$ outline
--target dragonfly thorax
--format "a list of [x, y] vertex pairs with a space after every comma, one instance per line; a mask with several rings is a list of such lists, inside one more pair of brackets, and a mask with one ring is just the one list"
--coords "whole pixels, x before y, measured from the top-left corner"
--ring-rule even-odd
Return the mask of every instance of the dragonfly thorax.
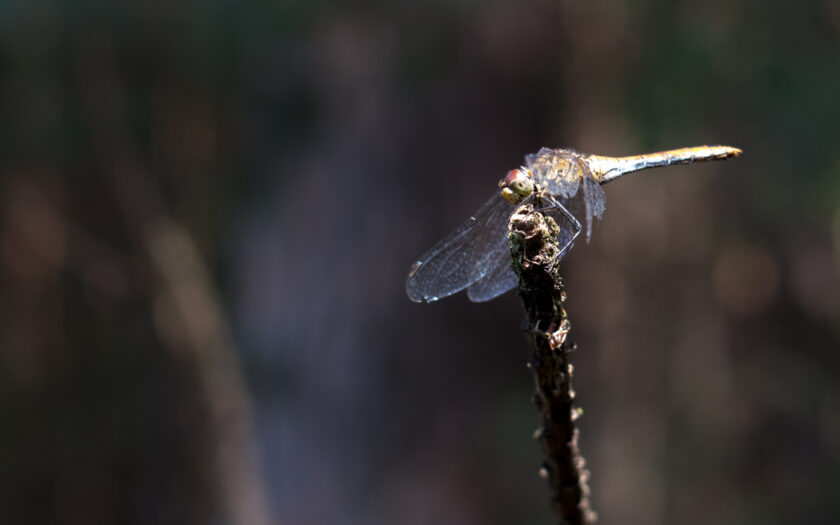
[[501, 195], [505, 200], [514, 204], [519, 204], [522, 200], [531, 195], [534, 191], [534, 183], [532, 177], [528, 174], [519, 169], [509, 170], [507, 175], [499, 184], [501, 188]]

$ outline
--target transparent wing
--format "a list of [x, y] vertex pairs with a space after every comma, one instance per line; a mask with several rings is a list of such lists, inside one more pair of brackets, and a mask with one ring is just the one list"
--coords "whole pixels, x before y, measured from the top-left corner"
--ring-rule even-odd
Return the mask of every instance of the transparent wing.
[[498, 264], [499, 246], [507, 243], [508, 220], [515, 206], [495, 194], [466, 222], [420, 257], [410, 270], [406, 283], [406, 292], [410, 299], [417, 302], [423, 301], [430, 302], [457, 292], [467, 287], [486, 276]]
[[559, 258], [564, 257], [571, 249], [575, 240], [579, 234], [582, 228], [581, 224], [571, 212], [559, 201], [548, 201], [548, 208], [544, 209], [543, 213], [553, 218], [559, 229], [557, 240], [561, 250]]
[[[481, 302], [490, 300], [502, 294], [515, 287], [518, 283], [518, 278], [511, 268], [511, 254], [506, 234], [496, 249], [495, 262], [486, 276], [469, 286], [467, 294], [473, 302]], [[580, 223], [558, 200], [540, 200], [543, 213], [553, 218], [559, 229], [557, 240], [561, 250], [558, 260], [562, 258], [573, 246], [573, 242], [579, 234], [582, 228]]]
[[586, 232], [586, 241], [589, 242], [591, 236], [593, 221], [593, 217], [601, 219], [605, 210], [605, 194], [599, 182], [590, 177], [585, 177], [583, 183], [583, 198], [585, 202]]
[[502, 239], [501, 247], [497, 251], [492, 268], [483, 278], [470, 285], [467, 291], [469, 299], [474, 302], [481, 302], [488, 301], [502, 294], [515, 287], [518, 282], [518, 278], [511, 268], [512, 263], [509, 242], [506, 235]]
[[561, 201], [573, 216], [580, 217], [585, 222], [586, 232], [586, 241], [589, 242], [594, 224], [593, 218], [601, 219], [605, 210], [605, 194], [599, 182], [590, 177], [584, 177], [581, 190], [575, 195], [568, 199], [561, 199]]

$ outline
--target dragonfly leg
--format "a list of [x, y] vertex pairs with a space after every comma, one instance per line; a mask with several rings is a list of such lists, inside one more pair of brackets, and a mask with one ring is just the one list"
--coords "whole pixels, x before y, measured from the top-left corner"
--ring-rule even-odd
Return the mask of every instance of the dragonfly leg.
[[[549, 202], [550, 205], [535, 208], [534, 211], [542, 213], [543, 212], [558, 208], [562, 208], [558, 201], [552, 197], [542, 197]], [[533, 195], [527, 197], [526, 201], [523, 201], [523, 203], [530, 199], [534, 197]]]

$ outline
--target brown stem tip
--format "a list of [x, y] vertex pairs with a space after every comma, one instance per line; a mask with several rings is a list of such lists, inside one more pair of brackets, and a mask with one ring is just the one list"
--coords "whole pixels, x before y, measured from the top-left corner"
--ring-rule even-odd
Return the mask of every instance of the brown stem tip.
[[572, 366], [568, 361], [568, 353], [574, 348], [565, 339], [571, 327], [563, 306], [566, 298], [562, 280], [557, 271], [558, 254], [561, 248], [557, 243], [558, 227], [554, 220], [534, 210], [533, 205], [527, 204], [517, 209], [509, 222], [513, 267], [519, 278], [519, 293], [526, 311], [529, 330], [530, 353], [527, 364], [534, 376], [536, 391], [533, 400], [538, 409], [541, 425], [533, 436], [541, 443], [545, 456], [540, 475], [547, 480], [552, 491], [552, 506], [559, 523], [573, 525], [594, 523], [597, 517], [589, 503], [588, 472], [578, 447], [578, 431], [575, 424], [582, 412], [574, 407], [575, 394], [571, 384]]

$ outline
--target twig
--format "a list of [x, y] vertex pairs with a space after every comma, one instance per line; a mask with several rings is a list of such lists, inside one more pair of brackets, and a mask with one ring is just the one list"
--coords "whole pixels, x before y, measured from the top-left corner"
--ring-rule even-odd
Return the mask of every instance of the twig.
[[590, 507], [587, 480], [589, 475], [577, 445], [578, 431], [574, 423], [582, 412], [574, 407], [575, 394], [571, 385], [572, 367], [568, 360], [568, 354], [574, 347], [565, 342], [570, 326], [564, 307], [565, 295], [562, 278], [558, 274], [556, 261], [560, 248], [557, 243], [557, 225], [552, 219], [536, 211], [529, 203], [521, 207], [511, 216], [510, 225], [514, 269], [520, 280], [519, 294], [526, 309], [530, 344], [528, 364], [534, 375], [536, 390], [533, 400], [539, 412], [541, 424], [534, 437], [541, 442], [546, 457], [539, 474], [548, 480], [552, 493], [552, 506], [559, 523], [573, 525], [594, 523], [597, 517]]

